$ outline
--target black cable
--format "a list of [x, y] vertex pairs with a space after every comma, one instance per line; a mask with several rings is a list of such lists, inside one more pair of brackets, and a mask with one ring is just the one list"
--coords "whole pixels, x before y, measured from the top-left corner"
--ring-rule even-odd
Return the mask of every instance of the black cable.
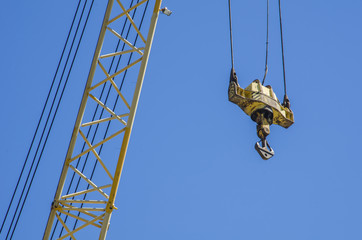
[[229, 12], [229, 25], [230, 39], [231, 55], [231, 59], [232, 69], [234, 69], [234, 63], [233, 46], [232, 29], [232, 24], [231, 7], [231, 0], [228, 0]]
[[[29, 192], [31, 187], [38, 167], [43, 153], [49, 136], [55, 119], [57, 113], [64, 93], [66, 86], [68, 82], [71, 71], [77, 55], [79, 48], [88, 20], [90, 14], [90, 10], [87, 16], [86, 21], [81, 34], [80, 39], [77, 45], [75, 53], [69, 70], [67, 76], [65, 83], [63, 88], [58, 102], [51, 122], [46, 138], [36, 165], [36, 167], [33, 174], [26, 194], [24, 199], [18, 216], [12, 232], [11, 237], [11, 239], [14, 233], [21, 214], [27, 198]], [[75, 39], [74, 37], [72, 44], [72, 47]], [[82, 16], [83, 14], [85, 8], [83, 8], [83, 9]], [[18, 209], [20, 202], [19, 203], [16, 209]], [[79, 24], [78, 23], [77, 30], [78, 31]], [[54, 100], [53, 102], [52, 106], [53, 108]], [[90, 8], [91, 9], [93, 4], [92, 4]]]
[[[19, 200], [15, 213], [14, 213], [12, 221], [8, 231], [8, 233], [10, 232], [14, 219], [19, 208], [18, 208], [25, 190], [26, 188], [27, 183], [29, 179], [36, 157], [38, 153], [39, 148], [42, 140], [44, 136], [45, 131], [54, 105], [55, 100], [59, 91], [59, 88], [62, 80], [60, 80], [52, 103], [51, 108], [48, 115], [45, 126], [44, 126], [42, 134], [34, 157], [25, 183]], [[69, 58], [69, 54], [68, 57], [67, 62]], [[50, 128], [49, 132], [51, 130]], [[45, 142], [44, 144], [46, 144]], [[7, 234], [7, 238], [8, 236]], [[35, 172], [34, 173], [35, 175]]]
[[284, 86], [284, 90], [285, 96], [287, 95], [286, 78], [285, 69], [284, 52], [283, 36], [282, 23], [281, 6], [281, 0], [279, 0], [279, 16], [280, 28], [281, 42], [282, 58], [283, 72]]
[[267, 21], [266, 38], [266, 50], [265, 67], [265, 71], [262, 83], [263, 86], [264, 84], [268, 70], [268, 53], [269, 37], [269, 0], [267, 0]]
[[55, 82], [56, 77], [64, 55], [73, 26], [78, 12], [81, 0], [79, 0], [74, 16], [72, 22], [70, 29], [67, 36], [65, 44], [63, 48], [61, 56], [57, 66], [56, 71], [53, 77], [53, 78], [44, 106], [42, 110], [41, 115], [39, 120], [34, 134], [29, 148], [20, 174], [10, 202], [8, 207], [3, 221], [0, 230], [0, 234], [2, 230], [7, 219], [7, 217], [13, 202], [15, 196], [24, 171], [26, 165], [29, 158], [30, 153], [39, 129], [39, 127], [42, 121], [45, 110]]

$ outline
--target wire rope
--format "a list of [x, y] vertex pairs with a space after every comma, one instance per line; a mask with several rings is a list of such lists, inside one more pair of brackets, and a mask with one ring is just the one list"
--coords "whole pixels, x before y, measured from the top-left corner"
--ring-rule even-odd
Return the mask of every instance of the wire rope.
[[284, 93], [286, 97], [287, 95], [287, 89], [286, 82], [285, 65], [284, 48], [283, 37], [282, 22], [281, 5], [281, 0], [279, 0], [279, 15], [280, 31], [281, 44], [282, 58], [283, 72], [284, 88]]
[[[93, 0], [88, 12], [87, 17], [84, 24], [74, 55], [69, 70], [67, 74], [66, 80], [63, 88], [58, 102], [50, 125], [49, 130], [46, 136], [45, 142], [41, 150], [40, 156], [39, 157], [33, 174], [27, 191], [18, 216], [13, 230], [11, 235], [11, 239], [14, 233], [20, 217], [27, 198], [34, 179], [37, 170], [47, 142], [49, 136], [55, 119], [57, 113], [64, 93], [70, 76], [71, 71], [75, 61], [79, 48], [81, 42], [83, 37], [84, 33], [90, 14], [93, 4], [94, 0]], [[86, 2], [82, 11], [81, 19], [84, 12], [85, 6], [87, 2]], [[80, 24], [81, 21], [79, 21], [76, 32], [78, 31]], [[72, 44], [72, 47], [75, 39], [74, 37]]]
[[231, 59], [232, 69], [234, 69], [234, 62], [233, 45], [232, 28], [232, 23], [231, 6], [231, 0], [228, 0], [229, 14], [229, 27], [230, 39], [231, 55]]
[[13, 193], [9, 204], [3, 221], [1, 225], [0, 231], [0, 235], [2, 231], [6, 221], [13, 202], [16, 194], [26, 166], [33, 146], [39, 129], [41, 123], [50, 97], [61, 63], [71, 34], [73, 27], [79, 8], [81, 1], [82, 0], [79, 0], [73, 19], [71, 25], [70, 29], [67, 36], [65, 44], [62, 51], [61, 56], [56, 69], [47, 97], [44, 105], [34, 134], [23, 165], [22, 168], [21, 172], [19, 176]]
[[[54, 105], [54, 102], [59, 91], [59, 87], [61, 83], [62, 79], [61, 79], [59, 83], [58, 87], [56, 91], [56, 95], [54, 97], [51, 109], [49, 112], [45, 126], [44, 126], [42, 134], [40, 139], [38, 143], [38, 146], [29, 171], [28, 170], [28, 175], [25, 183], [23, 187], [21, 195], [15, 212], [12, 219], [6, 238], [7, 239], [11, 230], [11, 228], [14, 222], [17, 212], [19, 209], [19, 205], [21, 202], [24, 193], [26, 188], [27, 183], [29, 179], [32, 169], [34, 165], [34, 162], [43, 138], [46, 127]], [[61, 59], [59, 62], [56, 73], [53, 79], [53, 81], [54, 81], [57, 75], [59, 68], [60, 64], [62, 61], [64, 54], [64, 52], [68, 42], [70, 33], [74, 24], [74, 20], [77, 14], [79, 7], [80, 2], [79, 2], [75, 16], [74, 16], [71, 28], [68, 34], [68, 37], [62, 54]], [[36, 174], [37, 168], [33, 171], [33, 175], [32, 180]], [[32, 184], [29, 184], [27, 193], [30, 190]], [[24, 205], [27, 198], [27, 194], [23, 201]], [[17, 222], [21, 214], [21, 210], [20, 212], [17, 219]], [[37, 165], [39, 164], [41, 157], [39, 157]], [[48, 136], [51, 130], [50, 126], [48, 133]], [[46, 144], [45, 140], [43, 147], [43, 150]], [[15, 226], [12, 234], [14, 233], [17, 223]], [[46, 103], [47, 103], [49, 98], [47, 96], [47, 99]], [[60, 103], [61, 99], [60, 97], [58, 104]], [[28, 153], [30, 153], [32, 147], [31, 147]], [[45, 103], [44, 109], [46, 108], [47, 104], [46, 105]], [[26, 161], [27, 163], [28, 155], [27, 157]], [[55, 118], [56, 113], [56, 111], [54, 116]], [[38, 126], [36, 131], [37, 133], [38, 128]], [[3, 222], [5, 223], [6, 218]], [[33, 140], [32, 142], [31, 146], [32, 144], [33, 146]], [[67, 66], [65, 65], [64, 69]], [[63, 92], [65, 87], [64, 85]], [[52, 82], [52, 86], [54, 85]], [[42, 115], [41, 118], [42, 120]]]
[[263, 86], [264, 84], [268, 70], [268, 57], [269, 41], [269, 0], [267, 0], [267, 19], [266, 36], [266, 47], [265, 64], [265, 71], [262, 83]]

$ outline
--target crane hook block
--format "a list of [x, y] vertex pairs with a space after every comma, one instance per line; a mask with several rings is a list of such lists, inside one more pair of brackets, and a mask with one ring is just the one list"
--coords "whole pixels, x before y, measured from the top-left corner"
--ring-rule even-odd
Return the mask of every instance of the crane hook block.
[[254, 80], [251, 84], [244, 89], [239, 86], [237, 77], [233, 68], [231, 71], [228, 95], [229, 100], [239, 106], [246, 114], [250, 116], [253, 121], [257, 123], [257, 134], [260, 139], [262, 144], [256, 143], [255, 148], [261, 157], [266, 161], [274, 155], [274, 151], [267, 142], [266, 138], [270, 133], [270, 125], [275, 124], [287, 128], [291, 126], [294, 122], [294, 115], [290, 108], [289, 98], [285, 95], [283, 104], [280, 103], [272, 89], [271, 86], [263, 86], [258, 79]]
[[273, 113], [273, 118], [270, 124], [274, 124], [279, 125], [285, 128], [290, 127], [294, 122], [294, 115], [292, 111], [287, 107], [282, 105], [278, 100], [275, 94], [270, 86], [263, 86], [258, 79], [254, 80], [251, 84], [244, 89], [239, 86], [235, 72], [232, 69], [228, 92], [228, 96], [229, 100], [237, 105], [248, 115], [254, 118], [253, 113], [259, 110], [267, 108], [271, 108]]

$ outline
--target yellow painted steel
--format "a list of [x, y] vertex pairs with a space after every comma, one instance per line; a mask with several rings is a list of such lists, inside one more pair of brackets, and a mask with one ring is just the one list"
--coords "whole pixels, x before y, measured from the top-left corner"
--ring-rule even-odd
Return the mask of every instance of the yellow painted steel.
[[[74, 239], [77, 238], [78, 231], [92, 227], [100, 228], [99, 239], [104, 240], [106, 237], [112, 212], [115, 208], [115, 200], [119, 184], [138, 104], [149, 57], [162, 0], [153, 0], [155, 4], [150, 22], [148, 33], [146, 42], [145, 40], [128, 13], [150, 0], [144, 0], [128, 9], [124, 8], [120, 0], [108, 0], [108, 3], [97, 45], [81, 103], [61, 175], [48, 220], [43, 239], [49, 239], [55, 218], [58, 219], [66, 231], [62, 235], [59, 239], [70, 237]], [[134, 68], [139, 68], [138, 72], [137, 81], [132, 97], [132, 103], [129, 104], [117, 86], [115, 82], [114, 78], [131, 67]], [[111, 121], [123, 124], [123, 127], [99, 142], [91, 143], [82, 129], [95, 124], [106, 124]], [[135, 52], [139, 53], [141, 57], [135, 61], [125, 66], [119, 71], [111, 75], [106, 70], [105, 66], [101, 63], [101, 59], [106, 57], [132, 53]], [[109, 82], [113, 86], [113, 90], [122, 99], [124, 104], [123, 109], [119, 108], [113, 110], [105, 103], [90, 93], [95, 89]], [[124, 38], [112, 28], [111, 23], [123, 16], [128, 19], [136, 32], [142, 39], [142, 43], [134, 44], [139, 45], [144, 44], [144, 46], [134, 46], [128, 40]], [[105, 178], [98, 182], [99, 179], [89, 177], [86, 172], [77, 168], [75, 162], [86, 154], [92, 154], [102, 167]], [[121, 148], [116, 166], [110, 163], [115, 161], [115, 159], [102, 159], [96, 148], [108, 143], [112, 139], [123, 133]], [[102, 56], [101, 52], [106, 32], [126, 43], [130, 49], [122, 52], [108, 53]], [[89, 122], [83, 122], [83, 116], [86, 109], [88, 99], [92, 99], [91, 104], [96, 104], [106, 110], [112, 116]], [[70, 192], [64, 195], [63, 190], [66, 181], [71, 173], [76, 174], [91, 189], [81, 190], [74, 190], [77, 192]], [[85, 224], [78, 226], [74, 230], [66, 222], [61, 219], [66, 216], [81, 221]], [[112, 8], [115, 3], [121, 6], [123, 12], [116, 16], [114, 19], [110, 20]], [[75, 151], [75, 145], [78, 138], [84, 141], [89, 149], [82, 149], [81, 152]], [[97, 79], [95, 85], [92, 85], [96, 68], [98, 68], [105, 74], [105, 79]], [[93, 192], [99, 194], [87, 195], [86, 194]], [[126, 116], [129, 119], [121, 119]], [[106, 186], [103, 181], [107, 181]], [[75, 197], [83, 199], [73, 199]], [[113, 167], [110, 168], [107, 164]]]
[[266, 87], [261, 84], [259, 80], [254, 80], [251, 84], [244, 89], [240, 87], [238, 83], [234, 81], [230, 81], [229, 90], [228, 89], [229, 100], [239, 106], [247, 115], [251, 116], [252, 113], [259, 109], [262, 109], [268, 106], [272, 108], [273, 112], [273, 124], [279, 125], [285, 128], [287, 128], [294, 123], [294, 116], [293, 112], [289, 108], [285, 107], [280, 103], [275, 94], [272, 88], [269, 86]]

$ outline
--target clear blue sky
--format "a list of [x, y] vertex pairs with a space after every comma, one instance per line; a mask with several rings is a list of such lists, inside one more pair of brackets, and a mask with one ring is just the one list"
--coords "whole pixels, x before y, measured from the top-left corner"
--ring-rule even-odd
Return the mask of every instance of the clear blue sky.
[[[108, 239], [162, 239], [217, 240], [221, 239], [276, 240], [362, 239], [362, 196], [360, 189], [362, 177], [361, 137], [361, 112], [362, 0], [335, 1], [314, 0], [296, 1], [282, 1], [286, 70], [288, 93], [295, 116], [295, 124], [286, 130], [278, 126], [272, 126], [269, 141], [277, 154], [268, 161], [263, 161], [254, 150], [254, 144], [257, 140], [255, 124], [239, 108], [228, 101], [227, 91], [230, 68], [227, 1], [181, 1], [165, 0], [163, 5], [174, 11], [171, 17], [160, 16], [145, 80], [116, 203], [119, 209], [112, 216]], [[0, 179], [0, 216], [2, 220], [26, 154], [60, 55], [77, 1], [29, 1], [3, 1], [0, 8], [1, 50], [2, 56], [0, 61], [2, 110], [0, 148], [1, 156]], [[41, 239], [47, 219], [84, 86], [106, 1], [95, 1], [94, 9], [76, 62], [45, 153], [14, 239]], [[265, 19], [266, 0], [234, 1], [232, 2], [236, 69], [241, 86], [245, 87], [255, 78], [262, 78], [264, 69]], [[272, 85], [280, 100], [283, 96], [282, 75], [277, 8], [277, 0], [270, 0], [270, 56], [267, 83]]]

